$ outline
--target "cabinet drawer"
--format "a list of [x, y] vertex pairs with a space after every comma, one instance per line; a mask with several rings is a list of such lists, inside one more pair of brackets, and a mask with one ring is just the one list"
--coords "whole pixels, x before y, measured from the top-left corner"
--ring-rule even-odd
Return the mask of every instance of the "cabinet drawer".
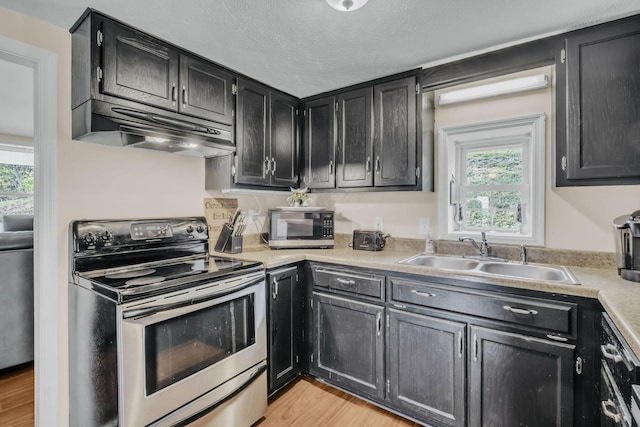
[[321, 287], [382, 299], [384, 286], [384, 276], [362, 273], [348, 270], [334, 269], [318, 266], [313, 266], [314, 286]]
[[407, 303], [428, 307], [459, 312], [465, 314], [553, 331], [567, 335], [575, 335], [577, 310], [576, 304], [562, 303], [540, 299], [515, 296], [506, 296], [499, 294], [453, 289], [425, 282], [415, 282], [402, 279], [391, 278], [391, 301]]

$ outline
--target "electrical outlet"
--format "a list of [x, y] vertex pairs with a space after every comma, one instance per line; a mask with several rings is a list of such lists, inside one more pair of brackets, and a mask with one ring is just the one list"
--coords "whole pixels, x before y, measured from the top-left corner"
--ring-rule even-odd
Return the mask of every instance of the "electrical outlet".
[[256, 209], [249, 208], [251, 209], [248, 209], [246, 215], [247, 223], [250, 224], [255, 223], [257, 218], [257, 215], [258, 213]]
[[375, 217], [373, 218], [374, 228], [376, 230], [383, 231], [384, 227], [384, 222], [383, 217]]
[[419, 217], [419, 228], [418, 233], [421, 235], [425, 235], [431, 232], [430, 219], [431, 218], [425, 217]]

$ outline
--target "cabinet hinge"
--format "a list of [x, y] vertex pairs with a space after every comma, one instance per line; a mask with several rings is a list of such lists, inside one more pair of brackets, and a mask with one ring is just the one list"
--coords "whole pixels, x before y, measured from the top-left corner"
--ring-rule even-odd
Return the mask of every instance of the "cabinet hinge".
[[335, 110], [338, 111], [339, 109], [339, 105], [337, 101], [335, 104]]
[[103, 34], [101, 30], [98, 30], [96, 34], [97, 47], [98, 46], [102, 46], [103, 42]]
[[233, 119], [234, 116], [235, 118], [235, 110], [232, 109], [231, 114]]
[[417, 177], [419, 178], [421, 175], [421, 171], [420, 167], [416, 167], [416, 172], [415, 170], [416, 176]]
[[314, 361], [314, 357], [313, 352], [310, 357], [311, 363], [315, 362]]
[[295, 115], [298, 116], [299, 116], [299, 111], [297, 108], [295, 111]]
[[560, 55], [561, 63], [563, 63], [563, 65], [566, 61], [566, 50], [564, 49], [562, 49]]
[[303, 112], [303, 116], [305, 116], [306, 118], [307, 114], [306, 108]]
[[390, 380], [387, 380], [386, 383], [386, 392], [389, 393], [390, 393]]
[[418, 82], [415, 87], [416, 93], [416, 94], [420, 94], [420, 85]]
[[98, 66], [96, 71], [96, 75], [98, 83], [100, 83], [102, 81], [103, 77], [103, 73], [102, 68]]
[[237, 95], [237, 84], [232, 84], [232, 95]]
[[566, 156], [562, 156], [561, 163], [562, 170], [565, 171], [567, 170], [567, 158]]
[[575, 366], [576, 372], [578, 375], [582, 374], [583, 370], [583, 361], [581, 357], [577, 357], [576, 360]]

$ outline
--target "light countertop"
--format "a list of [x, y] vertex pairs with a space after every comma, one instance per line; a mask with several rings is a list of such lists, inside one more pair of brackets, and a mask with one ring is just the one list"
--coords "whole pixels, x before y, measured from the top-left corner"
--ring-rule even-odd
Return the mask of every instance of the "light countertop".
[[[624, 280], [619, 277], [615, 268], [599, 269], [570, 266], [569, 269], [581, 285], [577, 285], [494, 277], [489, 277], [485, 275], [469, 273], [460, 274], [436, 268], [398, 264], [399, 261], [417, 254], [417, 251], [395, 250], [386, 250], [378, 252], [359, 251], [348, 248], [322, 249], [301, 249], [271, 250], [265, 245], [245, 247], [242, 253], [228, 256], [240, 259], [262, 262], [268, 270], [307, 260], [312, 261], [406, 273], [428, 275], [434, 277], [456, 277], [467, 280], [476, 280], [501, 286], [555, 293], [598, 299], [620, 330], [634, 352], [640, 357], [640, 284]], [[227, 254], [214, 253], [218, 256], [226, 256]]]

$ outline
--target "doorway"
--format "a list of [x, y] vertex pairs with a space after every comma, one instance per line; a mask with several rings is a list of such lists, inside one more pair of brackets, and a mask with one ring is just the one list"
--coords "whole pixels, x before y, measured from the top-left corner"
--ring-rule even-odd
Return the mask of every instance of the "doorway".
[[0, 60], [27, 67], [33, 71], [33, 112], [34, 186], [34, 335], [35, 397], [35, 422], [37, 426], [59, 425], [60, 418], [60, 383], [58, 373], [60, 366], [59, 332], [60, 325], [58, 305], [59, 296], [61, 292], [58, 256], [57, 191], [57, 111], [58, 107], [57, 94], [57, 60], [56, 53], [5, 37], [0, 36]]

